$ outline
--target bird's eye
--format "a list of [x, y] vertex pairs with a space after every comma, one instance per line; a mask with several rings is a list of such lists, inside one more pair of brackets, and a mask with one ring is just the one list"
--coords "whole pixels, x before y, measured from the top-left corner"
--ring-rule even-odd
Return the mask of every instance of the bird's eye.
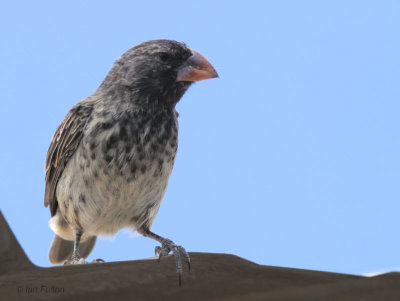
[[161, 61], [165, 62], [166, 61], [170, 58], [170, 55], [169, 54], [165, 52], [162, 52], [158, 54], [158, 55], [161, 60]]

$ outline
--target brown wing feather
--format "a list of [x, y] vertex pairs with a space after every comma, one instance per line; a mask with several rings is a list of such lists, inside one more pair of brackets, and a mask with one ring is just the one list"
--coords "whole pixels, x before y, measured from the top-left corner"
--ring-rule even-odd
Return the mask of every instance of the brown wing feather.
[[71, 109], [65, 118], [58, 127], [54, 135], [47, 154], [45, 165], [45, 188], [44, 203], [45, 207], [50, 206], [51, 217], [55, 215], [58, 205], [56, 197], [56, 187], [64, 169], [69, 160], [75, 152], [83, 136], [83, 131], [91, 115], [94, 106], [90, 103], [80, 102]]

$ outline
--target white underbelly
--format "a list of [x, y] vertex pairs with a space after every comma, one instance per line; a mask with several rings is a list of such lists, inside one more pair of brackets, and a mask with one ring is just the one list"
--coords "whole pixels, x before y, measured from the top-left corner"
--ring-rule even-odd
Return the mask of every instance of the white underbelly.
[[156, 169], [161, 167], [156, 164], [148, 164], [149, 168], [134, 179], [129, 181], [112, 168], [105, 172], [95, 166], [83, 169], [79, 168], [80, 159], [78, 155], [72, 157], [59, 181], [57, 188], [57, 197], [61, 214], [71, 226], [81, 228], [86, 235], [113, 235], [122, 228], [128, 227], [134, 229], [141, 227], [145, 223], [151, 225], [157, 212], [165, 192], [172, 169], [173, 162], [165, 163], [162, 167], [162, 171]]

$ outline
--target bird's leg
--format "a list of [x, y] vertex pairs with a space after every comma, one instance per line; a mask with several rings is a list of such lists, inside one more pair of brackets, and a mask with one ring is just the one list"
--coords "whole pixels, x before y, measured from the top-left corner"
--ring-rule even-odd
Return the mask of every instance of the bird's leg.
[[180, 255], [183, 255], [189, 267], [189, 272], [191, 266], [190, 262], [190, 258], [188, 254], [185, 249], [181, 246], [176, 245], [173, 241], [162, 237], [150, 231], [150, 230], [146, 228], [139, 231], [145, 236], [154, 239], [161, 243], [161, 246], [157, 246], [155, 249], [155, 255], [159, 256], [158, 260], [172, 252], [175, 257], [176, 265], [177, 270], [179, 279], [179, 285], [181, 285], [182, 267]]
[[81, 230], [75, 230], [75, 236], [73, 254], [72, 252], [71, 260], [67, 261], [64, 262], [64, 265], [69, 264], [81, 264], [86, 263], [84, 259], [85, 258], [82, 258], [79, 252], [80, 243], [81, 237], [83, 233]]

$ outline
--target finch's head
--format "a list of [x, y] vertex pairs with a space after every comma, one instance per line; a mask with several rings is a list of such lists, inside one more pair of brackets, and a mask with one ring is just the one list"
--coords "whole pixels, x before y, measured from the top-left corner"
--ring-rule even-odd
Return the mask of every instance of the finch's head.
[[108, 90], [113, 89], [126, 89], [149, 98], [156, 98], [161, 101], [173, 104], [177, 103], [187, 89], [193, 82], [218, 77], [217, 73], [213, 67], [203, 55], [181, 43], [170, 40], [151, 40], [134, 47], [125, 52], [114, 64], [112, 68], [100, 87]]

